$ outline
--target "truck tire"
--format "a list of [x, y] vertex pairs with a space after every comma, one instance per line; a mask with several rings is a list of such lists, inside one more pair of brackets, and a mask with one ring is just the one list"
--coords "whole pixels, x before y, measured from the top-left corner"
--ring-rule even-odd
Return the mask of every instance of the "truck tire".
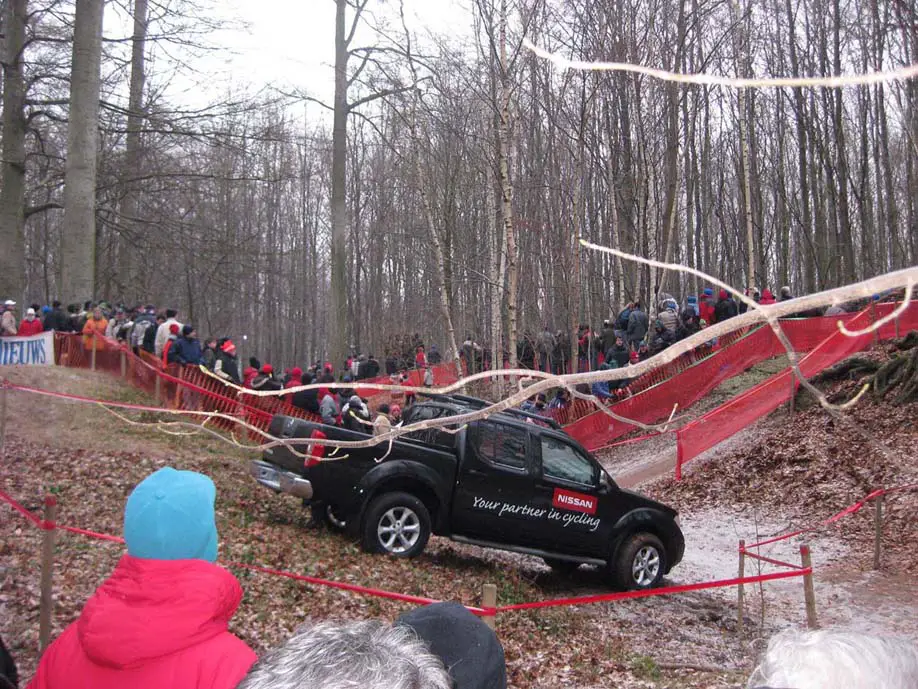
[[616, 560], [610, 563], [611, 572], [617, 586], [624, 590], [640, 590], [652, 588], [660, 584], [666, 568], [666, 557], [664, 548], [660, 540], [655, 535], [645, 532], [639, 532], [628, 537], [619, 548]]
[[421, 500], [410, 494], [402, 492], [394, 492], [381, 494], [372, 500], [366, 512], [363, 526], [362, 545], [369, 552], [383, 553], [402, 558], [408, 558], [416, 556], [422, 552], [431, 534], [431, 522], [429, 512]]
[[580, 563], [573, 561], [544, 557], [543, 560], [552, 570], [556, 574], [563, 576], [571, 576], [579, 567]]
[[340, 532], [345, 532], [347, 528], [347, 524], [346, 520], [338, 517], [335, 512], [335, 506], [322, 502], [315, 502], [310, 505], [310, 511], [312, 520], [318, 525], [324, 526], [333, 531]]

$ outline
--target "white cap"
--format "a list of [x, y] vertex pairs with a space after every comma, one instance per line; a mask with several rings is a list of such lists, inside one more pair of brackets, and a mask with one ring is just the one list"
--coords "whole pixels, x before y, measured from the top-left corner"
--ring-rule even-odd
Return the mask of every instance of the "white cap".
[[27, 315], [32, 315], [32, 316], [36, 315], [36, 313], [34, 309], [32, 308], [28, 308], [26, 314]]
[[12, 300], [7, 300], [4, 302], [4, 306], [8, 306], [7, 307], [16, 305], [16, 302]]

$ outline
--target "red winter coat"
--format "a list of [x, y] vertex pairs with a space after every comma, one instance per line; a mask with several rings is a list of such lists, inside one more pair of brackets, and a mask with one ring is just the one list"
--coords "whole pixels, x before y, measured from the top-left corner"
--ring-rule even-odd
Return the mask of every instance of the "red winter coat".
[[202, 560], [167, 561], [142, 559], [124, 555], [110, 576], [86, 603], [79, 617], [51, 645], [42, 657], [36, 675], [26, 689], [234, 689], [256, 659], [254, 652], [242, 641], [227, 631], [227, 624], [241, 602], [242, 589], [235, 577], [227, 570]]
[[[289, 381], [285, 384], [284, 389], [302, 386], [303, 382], [301, 377], [291, 377]], [[283, 401], [287, 404], [292, 404], [293, 393], [290, 393], [283, 396]]]
[[253, 367], [249, 366], [243, 370], [243, 387], [248, 388], [252, 388], [251, 384], [254, 379], [258, 374], [258, 370]]
[[43, 332], [43, 327], [42, 322], [37, 317], [30, 321], [24, 318], [20, 323], [18, 330], [18, 336], [23, 337], [32, 336], [40, 334]]
[[713, 304], [706, 298], [699, 303], [699, 318], [705, 320], [710, 326], [714, 321], [715, 309]]

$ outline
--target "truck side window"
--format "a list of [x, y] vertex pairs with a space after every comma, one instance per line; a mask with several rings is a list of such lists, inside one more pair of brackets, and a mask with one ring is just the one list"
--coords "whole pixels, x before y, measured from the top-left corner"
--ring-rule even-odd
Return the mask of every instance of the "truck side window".
[[505, 425], [485, 422], [480, 422], [476, 434], [476, 449], [478, 456], [489, 463], [517, 470], [526, 470], [527, 466], [526, 447], [527, 435], [525, 431]]
[[542, 471], [545, 478], [553, 479], [585, 485], [596, 486], [595, 466], [586, 458], [569, 445], [549, 436], [543, 436], [541, 440], [542, 462]]

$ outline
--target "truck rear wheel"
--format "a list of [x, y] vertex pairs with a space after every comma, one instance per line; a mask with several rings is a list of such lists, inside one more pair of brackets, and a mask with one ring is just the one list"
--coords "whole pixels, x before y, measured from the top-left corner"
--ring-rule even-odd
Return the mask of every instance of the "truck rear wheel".
[[388, 554], [403, 558], [414, 557], [422, 552], [429, 538], [431, 531], [431, 522], [429, 512], [421, 500], [410, 494], [402, 492], [394, 492], [380, 495], [372, 500], [366, 512], [363, 530], [363, 547], [368, 551]]
[[666, 556], [664, 548], [660, 540], [655, 535], [645, 532], [640, 532], [630, 536], [619, 548], [616, 560], [610, 563], [610, 568], [616, 584], [624, 590], [638, 590], [649, 589], [659, 585], [666, 569]]
[[347, 527], [347, 523], [345, 519], [341, 518], [337, 515], [335, 506], [322, 502], [315, 502], [310, 505], [311, 517], [316, 524], [325, 526], [333, 531], [342, 532], [346, 531]]

